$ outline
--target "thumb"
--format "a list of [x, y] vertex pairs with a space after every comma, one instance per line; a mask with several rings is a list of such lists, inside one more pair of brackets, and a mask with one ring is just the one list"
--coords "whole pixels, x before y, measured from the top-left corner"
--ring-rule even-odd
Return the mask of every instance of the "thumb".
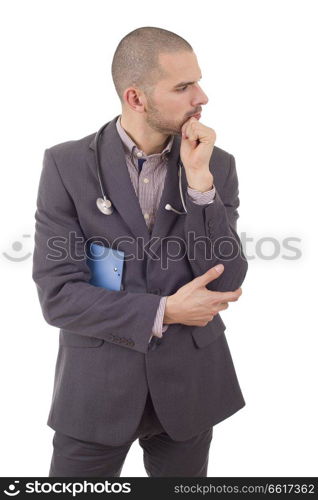
[[218, 264], [210, 269], [200, 276], [197, 277], [193, 280], [198, 286], [199, 287], [207, 285], [210, 282], [216, 279], [223, 273], [224, 269], [224, 268], [223, 264]]

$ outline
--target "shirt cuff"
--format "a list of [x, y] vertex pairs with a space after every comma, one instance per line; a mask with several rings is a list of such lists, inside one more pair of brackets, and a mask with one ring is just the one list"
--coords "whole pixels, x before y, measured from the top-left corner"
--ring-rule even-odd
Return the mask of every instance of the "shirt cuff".
[[215, 196], [215, 186], [213, 185], [212, 189], [204, 192], [199, 191], [189, 187], [188, 185], [187, 190], [190, 200], [199, 205], [208, 204], [209, 204], [213, 203]]
[[167, 329], [169, 325], [164, 325], [163, 322], [164, 315], [167, 298], [167, 296], [163, 296], [160, 300], [153, 326], [152, 331], [151, 338], [150, 336], [149, 343], [150, 341], [153, 336], [161, 338], [164, 335], [162, 335]]

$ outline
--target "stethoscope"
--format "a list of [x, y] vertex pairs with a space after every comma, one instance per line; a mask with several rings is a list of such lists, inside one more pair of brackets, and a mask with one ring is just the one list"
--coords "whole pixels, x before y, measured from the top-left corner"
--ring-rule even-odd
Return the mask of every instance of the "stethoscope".
[[[94, 139], [95, 151], [95, 155], [96, 169], [102, 197], [97, 198], [96, 202], [97, 206], [101, 213], [107, 215], [111, 215], [113, 212], [112, 202], [108, 199], [107, 199], [103, 185], [100, 172], [101, 172], [100, 163], [100, 152], [99, 148], [100, 138], [103, 131], [107, 126], [111, 122], [108, 122], [100, 128], [96, 134]], [[179, 158], [178, 164], [179, 168], [178, 172], [179, 180], [179, 188], [180, 196], [184, 210], [183, 212], [177, 210], [170, 205], [172, 204], [166, 204], [164, 208], [168, 211], [172, 211], [180, 215], [184, 215], [188, 213], [185, 204], [182, 189], [182, 163]]]

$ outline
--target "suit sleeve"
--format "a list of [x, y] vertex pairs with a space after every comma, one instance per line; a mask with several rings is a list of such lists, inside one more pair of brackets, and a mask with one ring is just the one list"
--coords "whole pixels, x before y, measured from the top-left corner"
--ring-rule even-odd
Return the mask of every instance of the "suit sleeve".
[[[32, 277], [36, 285], [43, 316], [50, 325], [81, 335], [100, 338], [143, 353], [147, 352], [149, 340], [161, 297], [151, 293], [133, 293], [126, 291], [113, 291], [89, 284], [90, 270], [86, 263], [85, 240], [77, 215], [74, 203], [64, 185], [51, 151], [47, 149], [44, 154], [42, 173], [40, 178], [35, 216], [35, 234]], [[60, 250], [60, 258], [56, 258], [56, 245]], [[55, 251], [54, 260], [51, 255], [52, 245]]]
[[229, 171], [222, 188], [222, 198], [215, 184], [215, 197], [213, 203], [204, 205], [195, 204], [191, 199], [188, 193], [186, 193], [186, 205], [188, 213], [185, 218], [185, 232], [187, 255], [195, 278], [203, 273], [220, 262], [224, 265], [224, 270], [220, 277], [208, 284], [207, 288], [211, 290], [224, 291], [234, 291], [242, 285], [247, 271], [248, 266], [237, 231], [237, 226], [239, 199], [238, 179], [235, 164], [235, 159], [233, 155], [229, 155]]

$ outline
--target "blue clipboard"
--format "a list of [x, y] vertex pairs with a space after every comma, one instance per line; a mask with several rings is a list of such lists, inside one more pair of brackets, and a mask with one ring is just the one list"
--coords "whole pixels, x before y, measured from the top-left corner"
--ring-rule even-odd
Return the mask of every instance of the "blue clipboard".
[[110, 290], [119, 291], [123, 289], [122, 281], [124, 258], [124, 252], [119, 250], [112, 249], [95, 243], [91, 243], [88, 249], [87, 262], [91, 272], [90, 284], [106, 288]]

